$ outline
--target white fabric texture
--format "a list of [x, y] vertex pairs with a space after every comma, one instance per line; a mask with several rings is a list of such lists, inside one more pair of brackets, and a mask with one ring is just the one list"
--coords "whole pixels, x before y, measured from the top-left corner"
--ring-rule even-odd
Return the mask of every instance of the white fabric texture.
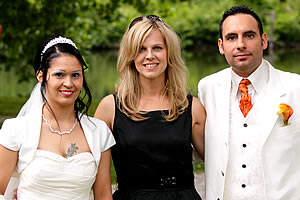
[[[262, 97], [256, 94], [256, 102], [246, 117], [243, 116], [240, 110], [238, 101], [235, 97], [236, 93], [231, 93], [230, 120], [230, 125], [228, 143], [228, 154], [229, 152], [227, 168], [225, 177], [224, 196], [224, 200], [238, 199], [239, 200], [262, 200], [266, 199], [265, 194], [265, 187], [263, 175], [263, 169], [261, 160], [259, 159], [261, 150], [263, 145], [263, 141], [264, 133], [258, 130], [263, 122], [257, 113], [266, 105], [262, 105], [260, 99]], [[246, 187], [242, 188], [243, 183]], [[244, 124], [248, 124], [245, 128]], [[244, 148], [243, 145], [247, 145]]]
[[65, 200], [87, 200], [91, 198], [91, 189], [97, 173], [97, 166], [94, 158], [91, 153], [87, 152], [80, 153], [68, 158], [65, 158], [55, 153], [43, 150], [37, 150], [33, 159], [20, 175], [20, 183], [18, 187], [18, 195], [17, 193], [18, 200], [25, 200], [29, 199], [34, 200], [41, 200], [39, 199], [48, 200], [56, 199]]
[[[33, 159], [37, 149], [39, 141], [42, 119], [41, 115], [43, 105], [41, 104], [37, 109], [33, 107], [23, 116], [11, 119], [5, 120], [0, 131], [0, 145], [14, 151], [18, 151], [18, 161], [16, 169], [20, 176], [24, 170], [30, 164]], [[82, 128], [95, 161], [98, 168], [101, 156], [101, 153], [108, 149], [115, 144], [115, 141], [110, 130], [104, 122], [95, 118], [82, 115], [80, 121]], [[11, 196], [11, 191], [6, 191], [6, 195]], [[10, 190], [14, 189], [12, 187]]]
[[[41, 84], [38, 82], [34, 87], [31, 93], [30, 97], [22, 107], [19, 112], [17, 116], [18, 117], [24, 116], [34, 110], [39, 108], [43, 103], [43, 101], [41, 93]], [[18, 175], [15, 171], [9, 182], [4, 195], [5, 199], [12, 199], [13, 197], [13, 192], [18, 185], [19, 181]], [[1, 196], [0, 198], [1, 200]]]
[[[5, 120], [2, 126], [0, 134], [0, 144], [9, 149], [15, 151], [19, 151], [19, 156], [17, 166], [17, 172], [21, 173], [28, 164], [30, 163], [34, 156], [38, 146], [42, 119], [41, 115], [42, 111], [42, 105], [40, 108], [22, 117]], [[115, 144], [115, 141], [110, 130], [104, 122], [95, 118], [82, 115], [80, 122], [82, 127], [89, 146], [95, 159], [98, 167], [100, 161], [101, 153], [102, 152], [108, 149]]]

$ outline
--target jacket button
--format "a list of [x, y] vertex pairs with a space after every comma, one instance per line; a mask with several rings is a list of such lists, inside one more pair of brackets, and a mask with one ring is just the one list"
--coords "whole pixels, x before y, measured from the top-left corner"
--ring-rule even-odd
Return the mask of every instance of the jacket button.
[[244, 184], [242, 184], [242, 188], [245, 188], [247, 186]]
[[248, 126], [247, 123], [244, 123], [243, 126], [246, 127]]
[[224, 176], [224, 172], [222, 170], [221, 172], [222, 176]]

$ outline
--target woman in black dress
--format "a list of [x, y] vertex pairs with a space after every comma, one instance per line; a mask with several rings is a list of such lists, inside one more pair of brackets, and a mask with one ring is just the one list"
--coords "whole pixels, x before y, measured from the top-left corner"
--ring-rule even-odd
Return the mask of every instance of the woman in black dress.
[[133, 20], [125, 33], [121, 42], [117, 66], [120, 78], [115, 93], [107, 96], [101, 101], [95, 113], [95, 117], [104, 120], [112, 131], [117, 144], [111, 149], [113, 160], [117, 175], [118, 189], [113, 196], [114, 200], [197, 200], [201, 199], [195, 188], [192, 161], [192, 144], [202, 157], [204, 157], [204, 128], [206, 115], [203, 107], [198, 99], [186, 94], [186, 77], [187, 69], [181, 56], [180, 40], [174, 31], [157, 16], [150, 15], [143, 17], [139, 17]]

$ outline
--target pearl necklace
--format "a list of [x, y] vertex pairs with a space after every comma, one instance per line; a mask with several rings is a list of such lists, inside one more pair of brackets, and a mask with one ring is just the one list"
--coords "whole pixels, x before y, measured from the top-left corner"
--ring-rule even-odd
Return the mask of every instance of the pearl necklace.
[[72, 132], [75, 127], [77, 123], [77, 118], [75, 118], [75, 121], [72, 127], [72, 128], [67, 131], [61, 132], [57, 130], [54, 130], [51, 125], [50, 125], [48, 121], [42, 113], [42, 118], [46, 124], [49, 128], [52, 133], [55, 133], [60, 135], [69, 134]]

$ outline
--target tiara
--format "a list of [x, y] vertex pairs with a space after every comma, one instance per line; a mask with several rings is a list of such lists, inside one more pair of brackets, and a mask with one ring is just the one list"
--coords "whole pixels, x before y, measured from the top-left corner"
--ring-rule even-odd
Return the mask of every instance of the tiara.
[[61, 36], [57, 37], [49, 41], [44, 48], [41, 53], [42, 56], [47, 50], [48, 49], [53, 46], [60, 43], [70, 44], [71, 45], [75, 48], [78, 49], [75, 44], [72, 40]]

